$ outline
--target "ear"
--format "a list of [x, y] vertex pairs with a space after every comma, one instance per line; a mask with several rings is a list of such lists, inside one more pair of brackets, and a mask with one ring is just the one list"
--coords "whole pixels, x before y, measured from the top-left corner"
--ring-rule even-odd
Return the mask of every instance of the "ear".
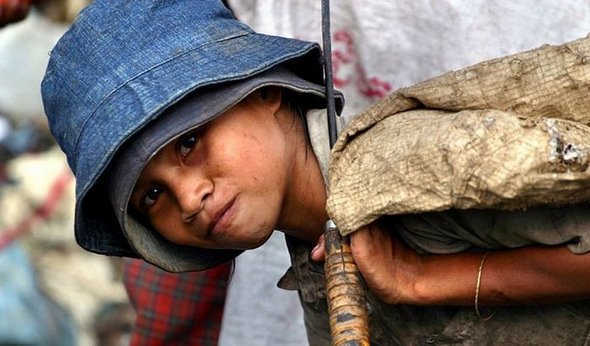
[[258, 101], [261, 102], [262, 106], [267, 108], [274, 113], [279, 110], [282, 100], [282, 89], [278, 87], [272, 86], [264, 87], [256, 91]]

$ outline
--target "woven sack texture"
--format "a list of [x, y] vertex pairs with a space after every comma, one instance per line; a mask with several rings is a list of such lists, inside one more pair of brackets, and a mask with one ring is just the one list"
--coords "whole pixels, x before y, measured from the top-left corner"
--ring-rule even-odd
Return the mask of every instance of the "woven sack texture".
[[529, 51], [480, 63], [464, 69], [450, 72], [407, 88], [400, 89], [357, 115], [341, 133], [332, 151], [327, 210], [344, 236], [384, 215], [415, 213], [450, 209], [489, 208], [510, 210], [545, 204], [559, 205], [590, 200], [590, 175], [588, 169], [590, 139], [590, 37], [555, 46], [545, 46]]

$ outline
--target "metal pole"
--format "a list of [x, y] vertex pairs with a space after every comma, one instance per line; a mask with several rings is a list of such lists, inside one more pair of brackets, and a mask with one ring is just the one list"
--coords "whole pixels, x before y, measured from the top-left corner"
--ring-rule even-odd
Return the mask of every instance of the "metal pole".
[[[326, 254], [325, 269], [327, 283], [326, 287], [329, 311], [329, 320], [331, 329], [333, 345], [369, 345], [369, 328], [366, 296], [361, 276], [355, 263], [350, 249], [348, 237], [342, 237], [333, 221], [329, 220], [326, 224], [326, 228], [324, 233]], [[322, 30], [325, 76], [329, 136], [330, 148], [336, 143], [337, 135], [331, 49], [330, 20], [330, 13], [329, 0], [322, 0]]]

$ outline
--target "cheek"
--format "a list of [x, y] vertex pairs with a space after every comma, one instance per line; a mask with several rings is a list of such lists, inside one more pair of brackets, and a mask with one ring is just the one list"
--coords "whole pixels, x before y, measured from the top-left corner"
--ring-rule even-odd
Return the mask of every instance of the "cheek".
[[286, 165], [286, 157], [282, 153], [280, 146], [274, 146], [267, 143], [263, 143], [252, 136], [240, 140], [229, 140], [224, 145], [218, 146], [216, 151], [208, 153], [209, 158], [208, 163], [213, 170], [212, 176], [223, 177], [231, 177], [234, 182], [237, 182], [244, 187], [252, 188], [261, 191], [281, 189], [285, 182], [287, 168]]
[[187, 231], [184, 229], [184, 225], [181, 221], [177, 211], [171, 208], [165, 207], [161, 207], [156, 215], [150, 218], [150, 222], [157, 232], [162, 236], [171, 242], [182, 245], [190, 245]]
[[151, 222], [153, 226], [161, 236], [174, 243], [182, 244], [182, 238], [181, 234], [177, 231], [178, 227], [176, 226], [171, 218], [156, 217], [151, 219]]
[[288, 181], [285, 167], [278, 158], [274, 157], [272, 152], [266, 155], [260, 156], [256, 159], [249, 160], [239, 167], [239, 175], [244, 187], [249, 189], [255, 196], [260, 198], [263, 205], [259, 206], [264, 209], [265, 207], [271, 207], [272, 203], [282, 199]]

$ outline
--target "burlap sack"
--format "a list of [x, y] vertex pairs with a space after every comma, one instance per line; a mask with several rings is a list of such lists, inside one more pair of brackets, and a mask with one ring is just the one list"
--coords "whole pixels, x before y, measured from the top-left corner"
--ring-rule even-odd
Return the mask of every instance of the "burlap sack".
[[330, 167], [330, 191], [326, 208], [344, 236], [384, 215], [443, 210], [453, 208], [465, 209], [472, 208], [520, 209], [535, 205], [576, 203], [590, 199], [590, 175], [588, 169], [588, 155], [590, 148], [590, 37], [557, 46], [544, 46], [534, 50], [485, 62], [431, 79], [417, 85], [399, 90], [355, 117], [341, 134], [333, 149]]

